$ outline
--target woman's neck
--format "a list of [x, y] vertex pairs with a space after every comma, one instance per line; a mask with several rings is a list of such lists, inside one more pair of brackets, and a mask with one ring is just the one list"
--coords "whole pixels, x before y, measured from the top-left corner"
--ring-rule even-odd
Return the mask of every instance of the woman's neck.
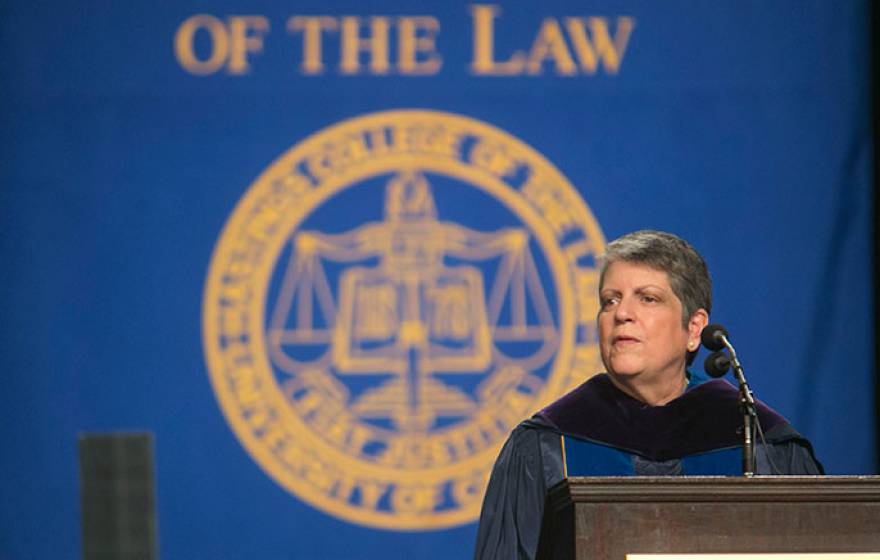
[[641, 379], [640, 376], [619, 376], [609, 372], [608, 377], [616, 387], [631, 397], [652, 406], [662, 406], [681, 396], [687, 388], [688, 380], [684, 373], [671, 378], [666, 377], [650, 380]]

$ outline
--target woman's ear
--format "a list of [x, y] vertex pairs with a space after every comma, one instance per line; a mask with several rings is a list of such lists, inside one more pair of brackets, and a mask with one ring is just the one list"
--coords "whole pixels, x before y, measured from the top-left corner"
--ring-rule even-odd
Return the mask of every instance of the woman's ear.
[[708, 323], [709, 319], [708, 312], [704, 309], [700, 308], [691, 315], [688, 324], [688, 346], [689, 350], [694, 351], [698, 349], [700, 344], [700, 339], [702, 331]]

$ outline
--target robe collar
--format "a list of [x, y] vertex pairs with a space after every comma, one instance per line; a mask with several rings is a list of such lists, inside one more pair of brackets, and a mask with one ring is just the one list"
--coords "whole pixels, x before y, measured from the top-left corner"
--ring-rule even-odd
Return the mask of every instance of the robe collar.
[[[606, 374], [599, 374], [539, 412], [536, 417], [550, 424], [563, 435], [572, 436], [638, 454], [655, 461], [662, 461], [715, 450], [742, 446], [742, 417], [738, 390], [726, 381], [718, 379], [709, 381], [689, 373], [689, 388], [684, 394], [662, 406], [652, 406], [631, 397], [614, 386]], [[783, 417], [759, 401], [757, 405], [759, 420], [765, 432], [788, 423]]]

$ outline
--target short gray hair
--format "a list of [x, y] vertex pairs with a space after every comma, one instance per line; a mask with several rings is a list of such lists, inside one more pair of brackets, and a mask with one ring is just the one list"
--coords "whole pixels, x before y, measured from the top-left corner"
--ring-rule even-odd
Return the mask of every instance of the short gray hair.
[[682, 239], [672, 234], [650, 230], [641, 230], [621, 237], [608, 244], [605, 254], [599, 259], [600, 271], [599, 291], [603, 288], [605, 274], [610, 264], [619, 261], [642, 264], [667, 274], [671, 289], [682, 303], [682, 323], [685, 328], [693, 314], [700, 309], [705, 309], [706, 313], [711, 313], [712, 301], [712, 283], [705, 261], [691, 245]]

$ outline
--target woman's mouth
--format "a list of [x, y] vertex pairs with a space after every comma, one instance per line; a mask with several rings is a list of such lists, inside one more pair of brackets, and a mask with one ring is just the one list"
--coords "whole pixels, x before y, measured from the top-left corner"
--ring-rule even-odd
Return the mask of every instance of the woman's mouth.
[[621, 336], [616, 336], [612, 339], [612, 343], [614, 346], [623, 347], [634, 345], [640, 343], [640, 340], [635, 337], [623, 335]]

